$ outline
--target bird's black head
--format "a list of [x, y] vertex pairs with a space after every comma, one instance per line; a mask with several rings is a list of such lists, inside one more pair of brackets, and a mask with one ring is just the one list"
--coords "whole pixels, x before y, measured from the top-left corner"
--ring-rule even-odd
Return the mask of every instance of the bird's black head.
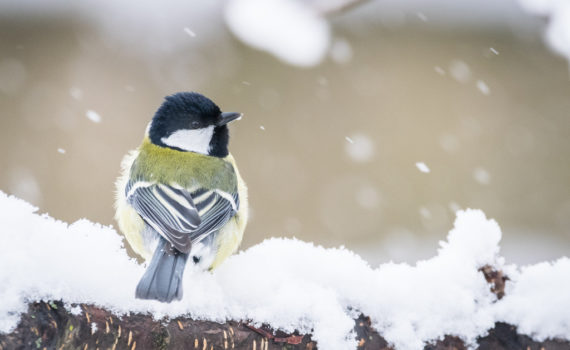
[[229, 132], [226, 123], [239, 118], [242, 114], [228, 112], [222, 113], [219, 107], [212, 101], [199, 93], [191, 92], [181, 92], [166, 97], [164, 102], [156, 112], [149, 129], [149, 137], [152, 143], [164, 147], [169, 147], [181, 151], [191, 151], [219, 157], [224, 157], [228, 155]]

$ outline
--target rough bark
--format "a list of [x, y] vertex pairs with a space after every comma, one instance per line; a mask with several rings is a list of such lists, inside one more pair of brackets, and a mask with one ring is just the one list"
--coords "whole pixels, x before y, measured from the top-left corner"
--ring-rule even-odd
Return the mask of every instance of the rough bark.
[[[79, 305], [82, 312], [76, 315], [69, 312], [60, 301], [34, 302], [23, 315], [17, 328], [9, 334], [0, 334], [0, 350], [11, 349], [114, 349], [142, 350], [147, 349], [198, 349], [203, 350], [226, 349], [251, 349], [255, 350], [286, 349], [317, 349], [317, 344], [311, 338], [310, 334], [287, 334], [264, 326], [260, 328], [253, 327], [246, 322], [229, 321], [223, 324], [180, 317], [167, 320], [154, 320], [152, 316], [147, 314], [132, 314], [119, 317], [104, 309], [91, 305]], [[524, 335], [518, 334], [514, 326], [498, 322], [487, 335], [478, 339], [478, 349], [549, 350], [570, 349], [570, 342], [561, 340], [548, 340], [540, 343]], [[371, 326], [372, 321], [362, 314], [355, 322], [355, 332], [359, 350], [380, 349], [392, 349], [384, 338]], [[507, 279], [502, 273], [487, 266], [481, 269], [493, 292], [500, 298], [504, 295], [504, 286]], [[456, 349], [466, 349], [464, 342], [457, 337], [447, 336], [442, 340], [425, 346], [425, 350]]]

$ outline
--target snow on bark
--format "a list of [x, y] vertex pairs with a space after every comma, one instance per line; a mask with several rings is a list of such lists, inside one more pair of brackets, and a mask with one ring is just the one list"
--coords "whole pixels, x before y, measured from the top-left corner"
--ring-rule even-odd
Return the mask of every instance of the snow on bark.
[[[340, 349], [355, 348], [361, 342], [354, 324], [361, 314], [369, 317], [371, 328], [397, 349], [421, 349], [428, 344], [456, 339], [467, 345], [474, 345], [505, 324], [519, 329], [512, 334], [543, 342], [550, 338], [570, 339], [570, 292], [570, 261], [566, 258], [521, 268], [505, 264], [500, 252], [501, 231], [497, 223], [477, 210], [458, 211], [454, 227], [433, 258], [410, 265], [389, 262], [374, 268], [354, 253], [344, 248], [327, 249], [297, 240], [272, 238], [234, 256], [212, 274], [187, 271], [184, 277], [184, 299], [170, 304], [134, 299], [134, 289], [145, 268], [126, 255], [120, 236], [113, 229], [82, 220], [70, 225], [36, 213], [36, 208], [23, 201], [0, 192], [0, 301], [0, 331], [3, 341], [12, 335], [20, 320], [29, 316], [31, 307], [41, 307], [41, 301], [61, 300], [58, 317], [84, 316], [86, 306], [104, 311], [106, 315], [124, 319], [134, 315], [142, 315], [161, 324], [179, 320], [225, 324], [228, 320], [249, 325], [254, 332], [266, 326], [289, 335], [306, 334], [323, 349]], [[84, 325], [97, 333], [106, 328], [104, 323]], [[482, 274], [491, 267], [491, 271], [503, 271], [509, 276]]]

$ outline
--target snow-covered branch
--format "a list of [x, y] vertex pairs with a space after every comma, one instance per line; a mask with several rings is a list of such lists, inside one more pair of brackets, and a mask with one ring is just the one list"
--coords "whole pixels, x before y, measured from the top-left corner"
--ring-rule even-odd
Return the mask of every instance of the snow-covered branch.
[[[222, 324], [205, 320], [195, 320], [185, 317], [179, 317], [172, 319], [155, 319], [153, 315], [137, 313], [118, 317], [109, 311], [92, 305], [73, 305], [69, 312], [61, 301], [48, 301], [31, 303], [14, 331], [8, 334], [0, 334], [0, 349], [25, 348], [130, 349], [230, 349], [259, 349], [263, 350], [302, 349], [315, 349], [318, 345], [309, 334], [289, 334], [264, 325], [257, 327], [249, 325], [247, 321], [227, 321]], [[561, 340], [536, 341], [529, 337], [518, 333], [516, 327], [498, 321], [486, 336], [479, 336], [476, 341], [479, 348], [490, 349], [568, 349], [570, 342]], [[369, 317], [361, 315], [354, 322], [353, 334], [357, 343], [356, 348], [360, 350], [392, 349], [389, 344], [373, 327]], [[499, 299], [503, 296], [506, 278], [501, 271], [495, 271], [488, 265], [480, 270], [491, 285], [491, 289]], [[425, 344], [422, 348], [432, 350], [465, 349], [466, 343], [459, 337], [446, 335], [441, 339]]]
[[[84, 306], [93, 307], [119, 319], [140, 314], [161, 324], [171, 324], [173, 320], [202, 320], [223, 324], [230, 320], [259, 328], [265, 325], [288, 334], [309, 334], [322, 350], [355, 348], [361, 342], [353, 326], [361, 314], [370, 317], [370, 327], [396, 349], [421, 349], [427, 344], [458, 338], [467, 345], [476, 344], [506, 323], [515, 328], [519, 335], [540, 342], [549, 338], [570, 339], [570, 314], [566, 311], [570, 303], [570, 260], [566, 258], [521, 268], [506, 264], [499, 254], [500, 229], [496, 222], [486, 219], [483, 213], [475, 210], [459, 211], [454, 227], [433, 258], [411, 265], [387, 263], [373, 269], [357, 255], [344, 248], [328, 249], [296, 240], [270, 239], [232, 257], [213, 273], [186, 273], [184, 283], [185, 299], [169, 304], [134, 299], [134, 288], [144, 269], [126, 255], [120, 236], [113, 229], [82, 220], [70, 225], [36, 213], [29, 204], [0, 192], [0, 318], [0, 333], [13, 334], [23, 315], [29, 315], [28, 307], [37, 307], [39, 301], [62, 300], [58, 312], [86, 318]], [[483, 276], [487, 265], [502, 271], [510, 278], [506, 281], [499, 275]], [[499, 300], [496, 294], [504, 290], [505, 296]], [[137, 349], [144, 345], [137, 341]]]
[[[90, 305], [80, 305], [82, 313], [77, 315], [68, 312], [61, 302], [34, 302], [24, 315], [16, 330], [9, 334], [0, 334], [0, 349], [25, 348], [40, 348], [45, 349], [58, 348], [94, 349], [98, 348], [151, 350], [158, 349], [258, 349], [266, 350], [299, 349], [314, 349], [319, 345], [308, 335], [296, 335], [273, 330], [266, 326], [255, 328], [243, 322], [228, 321], [223, 324], [181, 317], [167, 320], [156, 320], [149, 314], [131, 314], [118, 318], [109, 311]], [[517, 333], [516, 328], [504, 323], [497, 323], [488, 335], [477, 338], [478, 348], [511, 350], [528, 349], [568, 349], [570, 342], [558, 340], [536, 341], [527, 336]], [[360, 350], [387, 350], [392, 349], [386, 340], [374, 330], [368, 317], [362, 316], [355, 320], [354, 332], [357, 343], [356, 348]], [[424, 349], [434, 350], [465, 349], [466, 343], [457, 336], [445, 336], [444, 338], [425, 345]]]
[[570, 2], [563, 0], [518, 0], [527, 11], [543, 17], [547, 19], [546, 29], [544, 35], [545, 40], [552, 50], [564, 56], [570, 62]]
[[332, 35], [328, 17], [347, 10], [369, 0], [310, 0], [306, 1], [288, 0], [229, 0], [225, 9], [225, 21], [228, 27], [235, 36], [247, 45], [269, 53], [286, 63], [297, 66], [306, 67], [315, 66], [323, 61], [331, 45]]

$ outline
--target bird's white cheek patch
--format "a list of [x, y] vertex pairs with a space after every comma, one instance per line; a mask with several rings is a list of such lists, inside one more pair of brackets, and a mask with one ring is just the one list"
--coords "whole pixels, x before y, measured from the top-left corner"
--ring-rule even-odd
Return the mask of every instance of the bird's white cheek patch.
[[187, 129], [179, 130], [170, 135], [171, 136], [161, 138], [161, 141], [165, 144], [171, 147], [175, 147], [184, 150], [204, 154], [208, 154], [210, 143], [214, 130], [214, 126], [209, 126], [209, 127], [198, 129]]

